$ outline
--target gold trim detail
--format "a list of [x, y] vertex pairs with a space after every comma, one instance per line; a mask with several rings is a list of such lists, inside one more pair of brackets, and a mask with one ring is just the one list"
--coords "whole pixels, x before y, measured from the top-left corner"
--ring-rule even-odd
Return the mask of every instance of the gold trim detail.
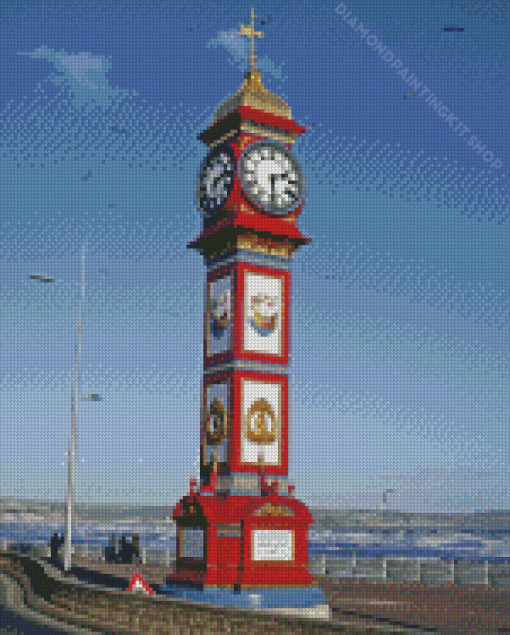
[[[259, 137], [268, 137], [272, 139], [280, 141], [285, 144], [292, 144], [295, 142], [297, 135], [289, 133], [284, 133], [276, 131], [275, 129], [269, 126], [256, 125], [247, 121], [242, 121], [240, 128], [241, 131], [253, 134]], [[249, 139], [245, 145], [252, 143], [253, 139]]]
[[280, 517], [287, 516], [285, 517], [294, 516], [294, 512], [289, 508], [283, 505], [274, 505], [270, 503], [264, 505], [255, 511], [254, 516], [278, 516]]
[[290, 258], [296, 249], [288, 242], [280, 242], [272, 238], [260, 237], [253, 234], [246, 234], [238, 237], [237, 246], [240, 248], [247, 249], [267, 255], [273, 255], [285, 258]]

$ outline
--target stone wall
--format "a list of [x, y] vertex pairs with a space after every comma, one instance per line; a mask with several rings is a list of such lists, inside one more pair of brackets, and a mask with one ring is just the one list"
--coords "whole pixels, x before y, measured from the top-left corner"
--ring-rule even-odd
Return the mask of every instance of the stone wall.
[[27, 605], [46, 615], [59, 619], [65, 618], [68, 623], [83, 627], [100, 629], [104, 633], [143, 633], [149, 635], [223, 635], [227, 633], [239, 635], [279, 635], [283, 632], [290, 635], [313, 635], [331, 633], [367, 633], [367, 628], [336, 625], [326, 620], [264, 614], [259, 612], [227, 607], [217, 607], [196, 602], [178, 600], [161, 596], [149, 596], [85, 584], [60, 577], [43, 562], [26, 556], [0, 555], [0, 570], [14, 578], [24, 588], [24, 598]]

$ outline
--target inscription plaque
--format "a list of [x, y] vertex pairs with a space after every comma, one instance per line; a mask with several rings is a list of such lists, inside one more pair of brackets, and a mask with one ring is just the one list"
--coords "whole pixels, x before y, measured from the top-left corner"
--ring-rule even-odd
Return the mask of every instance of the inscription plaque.
[[293, 530], [253, 530], [253, 543], [252, 558], [254, 561], [269, 560], [283, 561], [288, 560], [293, 560]]

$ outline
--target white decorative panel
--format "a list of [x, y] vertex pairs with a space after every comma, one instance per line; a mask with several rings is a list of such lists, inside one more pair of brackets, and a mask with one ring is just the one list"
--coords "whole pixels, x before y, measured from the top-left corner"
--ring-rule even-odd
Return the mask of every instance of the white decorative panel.
[[252, 530], [253, 541], [252, 544], [252, 560], [265, 561], [271, 560], [282, 561], [289, 561], [293, 560], [293, 530]]
[[283, 282], [281, 278], [261, 274], [257, 274], [247, 271], [245, 278], [244, 313], [244, 350], [267, 354], [282, 355], [283, 291]]
[[180, 543], [181, 557], [201, 559], [204, 557], [204, 530], [200, 529], [192, 529], [182, 528], [180, 536]]
[[227, 275], [208, 284], [209, 302], [209, 321], [207, 327], [207, 335], [208, 355], [210, 356], [228, 351], [231, 347], [232, 325], [232, 304], [231, 275]]
[[248, 463], [258, 463], [260, 454], [263, 454], [265, 465], [280, 465], [281, 413], [281, 385], [277, 383], [268, 383], [261, 381], [250, 381], [242, 379], [242, 431], [241, 438], [242, 442], [241, 461]]
[[206, 397], [207, 410], [204, 414], [203, 419], [203, 423], [205, 430], [205, 454], [207, 463], [212, 462], [214, 458], [213, 453], [216, 449], [217, 458], [219, 462], [227, 462], [227, 432], [229, 423], [228, 420], [228, 385], [226, 381], [221, 383], [207, 385], [207, 399]]

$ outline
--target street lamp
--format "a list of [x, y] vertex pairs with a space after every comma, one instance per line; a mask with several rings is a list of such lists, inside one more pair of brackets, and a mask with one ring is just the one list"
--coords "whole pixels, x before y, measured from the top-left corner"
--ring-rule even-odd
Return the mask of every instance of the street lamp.
[[[75, 359], [74, 386], [74, 390], [71, 403], [71, 434], [69, 442], [68, 461], [68, 483], [67, 502], [65, 522], [64, 561], [64, 570], [67, 571], [71, 568], [72, 546], [71, 542], [72, 532], [72, 508], [74, 500], [75, 470], [75, 458], [77, 429], [78, 401], [98, 401], [102, 399], [99, 394], [94, 394], [79, 396], [79, 362], [81, 358], [82, 311], [85, 289], [85, 243], [82, 247], [81, 272], [81, 292], [79, 305], [77, 339]], [[47, 283], [56, 281], [49, 276], [36, 274], [29, 277]]]

